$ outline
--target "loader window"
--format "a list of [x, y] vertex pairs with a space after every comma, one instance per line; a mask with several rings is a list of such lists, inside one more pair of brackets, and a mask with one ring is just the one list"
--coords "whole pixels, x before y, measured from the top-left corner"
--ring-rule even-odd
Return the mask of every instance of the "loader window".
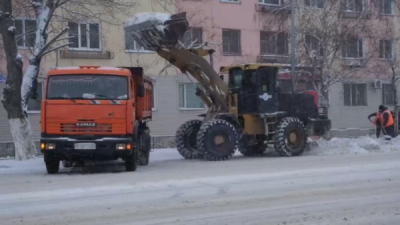
[[123, 76], [109, 75], [81, 75], [64, 75], [50, 76], [48, 80], [48, 84], [47, 99], [85, 99], [110, 100], [124, 100], [128, 99], [128, 78]]
[[232, 89], [254, 89], [254, 88], [257, 84], [257, 75], [255, 71], [256, 70], [250, 70], [232, 69], [230, 73], [229, 84], [229, 88]]
[[230, 71], [229, 86], [230, 89], [238, 89], [242, 88], [242, 81], [243, 71], [239, 69], [235, 70], [232, 70]]

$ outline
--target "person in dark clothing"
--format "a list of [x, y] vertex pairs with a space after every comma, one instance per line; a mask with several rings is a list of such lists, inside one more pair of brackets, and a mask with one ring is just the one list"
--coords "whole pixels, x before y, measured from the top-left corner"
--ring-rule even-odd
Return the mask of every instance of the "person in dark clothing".
[[381, 126], [383, 130], [384, 128], [386, 135], [386, 139], [389, 140], [392, 138], [390, 137], [394, 137], [394, 119], [390, 110], [386, 106], [382, 105], [379, 106], [379, 107]]
[[[379, 138], [381, 131], [381, 125], [379, 112], [373, 112], [375, 113], [371, 113], [368, 117], [368, 118], [376, 127], [376, 137]], [[375, 117], [373, 121], [372, 122], [371, 117]]]

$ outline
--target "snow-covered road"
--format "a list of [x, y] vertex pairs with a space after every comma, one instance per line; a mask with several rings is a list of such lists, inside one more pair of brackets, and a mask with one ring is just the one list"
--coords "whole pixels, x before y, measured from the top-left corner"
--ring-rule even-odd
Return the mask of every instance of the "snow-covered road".
[[138, 172], [125, 172], [122, 162], [87, 166], [86, 168], [62, 169], [60, 174], [54, 175], [46, 174], [42, 159], [38, 159], [21, 162], [10, 160], [0, 160], [0, 225], [15, 224], [68, 224], [81, 225], [124, 224], [219, 224], [353, 224], [399, 224], [400, 218], [400, 151], [386, 151], [350, 154], [319, 154], [320, 149], [305, 156], [289, 158], [276, 157], [272, 154], [257, 158], [245, 158], [238, 155], [229, 161], [219, 162], [191, 161], [181, 159], [176, 151], [166, 150], [152, 152], [152, 160], [148, 167], [139, 167]]

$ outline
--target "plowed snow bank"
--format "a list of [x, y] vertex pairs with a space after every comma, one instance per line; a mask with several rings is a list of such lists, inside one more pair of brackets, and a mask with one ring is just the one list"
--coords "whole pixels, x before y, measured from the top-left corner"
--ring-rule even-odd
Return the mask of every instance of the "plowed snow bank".
[[377, 139], [372, 137], [366, 136], [362, 136], [355, 138], [333, 138], [329, 141], [322, 139], [317, 140], [310, 143], [310, 149], [304, 152], [304, 155], [326, 155], [349, 154], [358, 154], [380, 152], [385, 152], [400, 151], [400, 137], [394, 138], [390, 141], [386, 141], [382, 138]]

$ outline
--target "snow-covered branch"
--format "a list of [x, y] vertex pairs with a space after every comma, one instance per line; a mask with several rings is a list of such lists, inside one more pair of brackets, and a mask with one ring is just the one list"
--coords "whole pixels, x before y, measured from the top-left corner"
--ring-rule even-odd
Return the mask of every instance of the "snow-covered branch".
[[69, 28], [67, 27], [66, 26], [63, 30], [50, 40], [47, 44], [42, 47], [42, 49], [37, 53], [39, 54], [35, 56], [37, 57], [41, 57], [46, 54], [43, 53], [48, 51], [46, 50], [54, 43], [63, 35], [67, 32]]

